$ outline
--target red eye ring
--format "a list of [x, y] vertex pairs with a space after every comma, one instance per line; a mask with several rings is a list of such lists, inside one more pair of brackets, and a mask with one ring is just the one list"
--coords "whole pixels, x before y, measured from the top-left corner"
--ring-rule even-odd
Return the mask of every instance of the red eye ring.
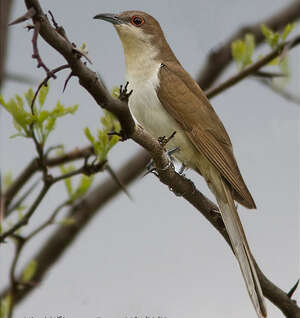
[[135, 26], [139, 27], [145, 23], [145, 21], [143, 17], [139, 16], [133, 16], [131, 19], [131, 24], [133, 24]]

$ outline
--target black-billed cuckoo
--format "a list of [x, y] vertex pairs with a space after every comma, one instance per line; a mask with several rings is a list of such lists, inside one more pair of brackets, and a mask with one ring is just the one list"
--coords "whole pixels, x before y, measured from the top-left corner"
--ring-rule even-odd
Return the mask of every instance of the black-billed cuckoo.
[[172, 149], [179, 147], [179, 151], [173, 155], [186, 166], [192, 168], [205, 178], [209, 188], [216, 197], [225, 226], [230, 238], [233, 249], [238, 261], [252, 302], [259, 317], [266, 317], [266, 311], [263, 295], [250, 250], [235, 205], [235, 201], [250, 209], [256, 208], [255, 203], [241, 175], [234, 156], [230, 139], [222, 123], [199, 86], [183, 68], [169, 46], [159, 24], [152, 16], [140, 11], [127, 11], [120, 14], [97, 14], [94, 19], [101, 19], [112, 23], [119, 34], [124, 50], [126, 66], [126, 78], [129, 83], [129, 89], [133, 91], [129, 98], [129, 107], [132, 114], [138, 123], [154, 137], [169, 136], [176, 130], [175, 136], [167, 143], [167, 148]]

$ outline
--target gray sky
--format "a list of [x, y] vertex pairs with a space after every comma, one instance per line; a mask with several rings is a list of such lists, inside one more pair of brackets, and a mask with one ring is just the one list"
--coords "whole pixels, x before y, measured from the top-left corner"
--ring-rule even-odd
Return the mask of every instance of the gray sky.
[[[29, 298], [17, 308], [15, 317], [38, 317], [63, 315], [70, 318], [89, 317], [115, 318], [137, 316], [161, 316], [170, 318], [229, 317], [255, 317], [238, 265], [227, 245], [197, 211], [182, 199], [176, 197], [151, 175], [140, 179], [129, 189], [135, 200], [131, 203], [123, 193], [105, 208], [67, 252], [59, 263]], [[258, 207], [257, 212], [238, 207], [252, 251], [265, 274], [282, 289], [289, 290], [299, 277], [298, 197], [299, 191], [299, 107], [279, 97], [255, 81], [248, 79], [211, 101], [231, 137], [239, 167]], [[120, 42], [112, 26], [107, 23], [91, 20], [96, 13], [138, 9], [154, 15], [160, 22], [171, 46], [184, 67], [194, 76], [198, 73], [207, 53], [239, 27], [247, 23], [257, 22], [286, 4], [286, 0], [141, 1], [135, 0], [97, 1], [93, 0], [77, 1], [41, 0], [44, 9], [51, 9], [59, 23], [63, 24], [70, 39], [78, 44], [86, 42], [94, 69], [100, 72], [109, 87], [124, 83], [124, 59]], [[59, 79], [51, 83], [51, 92], [48, 101], [49, 107], [59, 99], [67, 105], [79, 103], [80, 107], [75, 116], [62, 119], [48, 144], [64, 143], [67, 149], [87, 144], [82, 128], [89, 126], [94, 132], [99, 125], [100, 110], [89, 95], [72, 79], [65, 93], [61, 93], [66, 73], [59, 74]], [[8, 114], [1, 112], [1, 169], [18, 174], [34, 155], [32, 142], [21, 139], [8, 139], [15, 132]], [[45, 76], [32, 59], [31, 35], [20, 25], [10, 28], [7, 71], [31, 75], [39, 81]], [[53, 188], [32, 219], [30, 226], [38, 225], [66, 196], [65, 188], [61, 185]], [[138, 146], [130, 141], [116, 145], [109, 158], [115, 169], [137, 150]], [[41, 55], [48, 66], [54, 68], [64, 63], [61, 57], [39, 40]], [[1, 249], [1, 287], [7, 282], [7, 276], [13, 244], [9, 243]], [[291, 53], [292, 81], [288, 88], [299, 93], [299, 48]], [[49, 229], [32, 241], [23, 254], [21, 264], [25, 263], [53, 229]], [[25, 91], [27, 86], [8, 82], [1, 91], [5, 98]], [[187, 173], [202, 191], [211, 197], [202, 179], [195, 174]], [[16, 1], [13, 10], [14, 19], [24, 13], [24, 1]], [[268, 302], [270, 317], [281, 317], [280, 312]], [[236, 70], [234, 66], [222, 77], [224, 78]], [[97, 175], [96, 182], [103, 179], [104, 175]]]

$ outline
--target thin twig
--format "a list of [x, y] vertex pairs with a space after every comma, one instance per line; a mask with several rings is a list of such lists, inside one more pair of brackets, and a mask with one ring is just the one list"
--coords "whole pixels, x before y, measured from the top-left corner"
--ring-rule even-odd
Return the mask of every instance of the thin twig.
[[250, 75], [255, 73], [256, 72], [261, 68], [266, 65], [275, 58], [281, 54], [283, 47], [285, 47], [288, 43], [292, 43], [290, 47], [290, 49], [299, 44], [300, 42], [300, 35], [298, 35], [288, 42], [282, 44], [265, 56], [256, 62], [250, 65], [244, 69], [240, 72], [226, 80], [222, 83], [221, 84], [206, 91], [206, 94], [209, 99], [217, 94], [218, 94], [231, 87]]
[[32, 192], [36, 187], [40, 181], [41, 180], [37, 180], [16, 202], [11, 205], [7, 209], [5, 213], [6, 216], [10, 214], [13, 211], [19, 207]]
[[267, 87], [274, 92], [284, 99], [289, 101], [299, 106], [300, 104], [300, 96], [295, 95], [288, 91], [282, 88], [278, 87], [276, 87], [273, 83], [268, 80], [261, 79], [258, 81], [266, 87]]
[[42, 67], [45, 71], [47, 75], [48, 76], [52, 77], [55, 79], [56, 79], [56, 75], [52, 73], [42, 60], [40, 56], [37, 44], [38, 35], [39, 35], [40, 26], [40, 22], [38, 21], [36, 21], [34, 25], [34, 31], [32, 39], [33, 51], [33, 53], [32, 58], [36, 59], [38, 63], [37, 64], [37, 68], [38, 68]]
[[231, 45], [235, 40], [244, 38], [245, 34], [249, 33], [253, 34], [255, 38], [256, 46], [260, 45], [265, 42], [265, 38], [261, 31], [261, 24], [266, 24], [271, 30], [281, 30], [289, 23], [300, 18], [300, 0], [295, 0], [291, 2], [286, 1], [287, 5], [284, 7], [279, 9], [276, 13], [262, 21], [262, 20], [255, 24], [242, 26], [242, 27], [231, 35], [231, 36], [208, 55], [206, 61], [204, 61], [203, 68], [197, 77], [197, 82], [203, 90], [209, 89], [222, 74], [232, 61]]
[[16, 246], [15, 247], [15, 252], [14, 256], [10, 270], [10, 284], [11, 288], [10, 297], [10, 305], [8, 309], [8, 315], [7, 313], [8, 318], [12, 318], [15, 306], [15, 301], [18, 290], [18, 282], [15, 276], [16, 267], [22, 251], [24, 244], [24, 240], [20, 238], [16, 238], [15, 241]]
[[63, 208], [71, 204], [70, 200], [66, 200], [57, 207], [48, 219], [33, 231], [28, 235], [24, 238], [24, 240], [26, 243], [39, 233], [44, 229], [50, 225], [55, 223], [55, 220], [58, 214]]
[[44, 184], [44, 185], [35, 201], [33, 203], [26, 214], [15, 224], [8, 230], [2, 234], [0, 236], [0, 243], [4, 241], [5, 239], [6, 238], [11, 235], [16, 231], [23, 226], [27, 224], [32, 215], [35, 211], [36, 209], [39, 205], [42, 200], [45, 196], [49, 189], [51, 184], [49, 182], [48, 184]]
[[[6, 200], [5, 202], [7, 208], [12, 200], [20, 190], [31, 178], [36, 172], [40, 170], [40, 167], [37, 159], [33, 159], [27, 166], [7, 190], [5, 193]], [[88, 146], [80, 149], [76, 148], [76, 149], [65, 154], [51, 158], [46, 158], [45, 163], [49, 168], [54, 167], [66, 163], [86, 158], [94, 153], [93, 146]], [[9, 215], [6, 212], [5, 217]]]

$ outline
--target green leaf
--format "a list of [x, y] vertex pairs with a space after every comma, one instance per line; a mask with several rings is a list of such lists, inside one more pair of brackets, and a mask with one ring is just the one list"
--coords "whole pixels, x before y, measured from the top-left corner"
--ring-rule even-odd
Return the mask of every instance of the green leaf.
[[44, 104], [49, 91], [49, 86], [47, 85], [48, 86], [43, 85], [40, 90], [39, 93], [38, 97], [39, 101], [40, 107], [43, 107]]
[[34, 97], [34, 93], [32, 89], [33, 88], [29, 88], [28, 90], [24, 95], [26, 99], [28, 106], [31, 107], [31, 104]]
[[60, 224], [64, 226], [68, 226], [72, 225], [76, 223], [75, 219], [71, 217], [67, 217], [69, 218], [66, 218], [60, 221]]
[[[70, 199], [72, 198], [73, 194], [73, 187], [71, 177], [64, 179], [64, 182]], [[63, 165], [60, 166], [60, 169], [62, 174], [66, 174], [71, 172], [75, 170], [75, 167], [71, 164], [67, 166], [67, 167]]]
[[275, 58], [268, 63], [268, 65], [273, 66], [274, 66], [278, 65], [280, 61], [280, 57], [277, 57]]
[[120, 88], [119, 87], [115, 87], [112, 89], [112, 93], [111, 93], [113, 98], [118, 99], [119, 99], [120, 95]]
[[95, 143], [95, 139], [92, 135], [89, 128], [87, 126], [84, 130], [85, 135], [87, 138], [92, 144], [93, 146]]
[[22, 282], [24, 282], [25, 283], [30, 281], [34, 276], [36, 272], [38, 263], [34, 260], [32, 260], [26, 267], [22, 275]]
[[16, 94], [15, 97], [18, 107], [24, 110], [24, 104], [23, 100], [20, 96]]
[[91, 185], [93, 181], [93, 177], [91, 176], [90, 176], [83, 175], [80, 180], [79, 186], [77, 188], [74, 193], [72, 197], [73, 200], [76, 200], [81, 197], [87, 192]]
[[5, 191], [12, 185], [13, 181], [13, 175], [11, 171], [10, 171], [6, 173], [5, 173], [3, 177], [3, 181], [4, 191]]
[[295, 21], [294, 23], [288, 23], [285, 27], [281, 35], [282, 40], [285, 41], [289, 34], [292, 32], [296, 25]]
[[9, 292], [5, 297], [6, 298], [1, 299], [0, 304], [0, 318], [5, 318], [10, 310], [12, 304], [12, 300], [11, 295]]
[[280, 37], [279, 33], [275, 32], [273, 32], [270, 28], [263, 24], [261, 24], [261, 31], [265, 37], [267, 42], [271, 47], [271, 48], [275, 48], [278, 45], [279, 41], [279, 37]]
[[246, 34], [243, 41], [239, 39], [233, 42], [232, 41], [231, 47], [232, 55], [240, 70], [252, 63], [252, 56], [254, 52], [255, 46], [255, 39], [253, 35], [251, 34]]

